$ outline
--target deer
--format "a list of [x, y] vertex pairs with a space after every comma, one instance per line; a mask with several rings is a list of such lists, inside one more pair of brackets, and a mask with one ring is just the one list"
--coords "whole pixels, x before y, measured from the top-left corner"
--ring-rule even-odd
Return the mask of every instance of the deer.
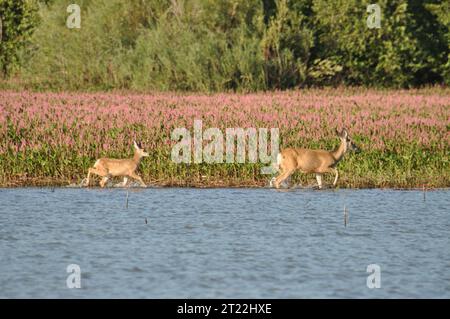
[[91, 174], [95, 174], [101, 176], [100, 186], [103, 188], [110, 177], [122, 176], [124, 177], [123, 181], [119, 186], [124, 186], [128, 183], [128, 178], [132, 178], [138, 181], [143, 187], [147, 187], [146, 186], [141, 177], [135, 172], [140, 162], [143, 157], [147, 157], [150, 155], [146, 152], [145, 152], [141, 145], [133, 141], [134, 150], [134, 155], [132, 158], [124, 159], [120, 159], [102, 158], [98, 159], [92, 167], [88, 169], [88, 173], [86, 181], [84, 186], [88, 186], [89, 184]]
[[273, 183], [275, 188], [279, 188], [281, 183], [287, 179], [297, 170], [299, 170], [303, 173], [315, 173], [319, 189], [322, 189], [322, 175], [326, 173], [334, 173], [335, 175], [333, 186], [336, 186], [339, 174], [336, 166], [343, 158], [348, 151], [360, 152], [360, 148], [356, 145], [350, 137], [345, 127], [340, 133], [337, 129], [336, 133], [340, 139], [340, 145], [332, 151], [322, 150], [315, 150], [299, 148], [287, 148], [277, 155], [277, 160], [275, 168], [281, 172], [275, 179]]

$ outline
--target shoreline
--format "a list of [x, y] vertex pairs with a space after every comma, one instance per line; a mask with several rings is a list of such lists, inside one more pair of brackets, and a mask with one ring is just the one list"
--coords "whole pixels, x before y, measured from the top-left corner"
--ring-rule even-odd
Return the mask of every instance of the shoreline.
[[[234, 189], [276, 189], [268, 184], [270, 183], [262, 181], [250, 183], [240, 182], [180, 182], [168, 181], [164, 182], [156, 181], [151, 181], [146, 183], [148, 187], [142, 187], [132, 184], [125, 187], [113, 186], [108, 186], [103, 189], [113, 189], [166, 188], [183, 188], [206, 189], [221, 189], [225, 188]], [[414, 184], [406, 186], [393, 183], [386, 183], [383, 185], [378, 185], [369, 182], [365, 184], [361, 183], [344, 183], [335, 187], [330, 184], [325, 184], [323, 190], [344, 189], [357, 190], [362, 189], [409, 190], [413, 191], [422, 190], [428, 191], [439, 190], [446, 190], [450, 189], [450, 185], [440, 185], [432, 186], [424, 184], [422, 185]], [[102, 189], [97, 183], [91, 183], [89, 187], [84, 186], [80, 186], [80, 182], [71, 182], [49, 179], [34, 179], [31, 181], [20, 180], [18, 181], [0, 182], [0, 189], [28, 188], [71, 188]], [[281, 187], [280, 190], [291, 190], [295, 189], [306, 190], [311, 190], [316, 189], [317, 184], [311, 183], [302, 183], [292, 182], [289, 187]]]
[[[98, 190], [115, 189], [119, 190], [162, 189], [213, 189], [235, 189], [262, 190], [264, 189], [276, 191], [277, 189], [273, 187], [263, 186], [229, 186], [231, 187], [223, 186], [207, 186], [203, 187], [191, 186], [169, 186], [147, 185], [147, 187], [106, 187], [102, 188], [98, 186], [81, 187], [69, 186], [53, 186], [49, 185], [43, 186], [34, 185], [30, 186], [18, 186], [10, 187], [0, 186], [0, 190], [27, 189], [85, 189]], [[330, 187], [326, 187], [320, 190], [312, 187], [293, 187], [291, 188], [281, 188], [277, 191], [294, 191], [294, 190], [311, 191], [350, 190], [354, 191], [359, 190], [375, 190], [398, 191], [423, 191], [423, 188], [409, 188], [387, 187], [360, 187], [358, 188], [354, 187], [350, 188], [336, 187], [337, 188]], [[432, 191], [446, 191], [450, 190], [450, 187], [437, 187], [435, 188], [425, 188], [425, 192]]]

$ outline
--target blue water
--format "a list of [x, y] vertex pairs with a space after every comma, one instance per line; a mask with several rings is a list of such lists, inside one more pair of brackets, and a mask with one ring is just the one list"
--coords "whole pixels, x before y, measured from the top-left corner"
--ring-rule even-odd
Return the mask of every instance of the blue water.
[[[450, 298], [450, 190], [428, 191], [425, 200], [422, 191], [366, 190], [297, 190], [279, 191], [272, 189], [190, 189], [168, 188], [130, 189], [126, 208], [127, 189], [16, 188], [0, 190], [0, 298], [288, 298]], [[68, 289], [66, 282], [68, 264], [76, 264], [80, 267], [81, 289]], [[380, 267], [380, 288], [367, 288], [367, 266], [374, 263]], [[344, 226], [344, 204], [348, 213], [348, 223]]]

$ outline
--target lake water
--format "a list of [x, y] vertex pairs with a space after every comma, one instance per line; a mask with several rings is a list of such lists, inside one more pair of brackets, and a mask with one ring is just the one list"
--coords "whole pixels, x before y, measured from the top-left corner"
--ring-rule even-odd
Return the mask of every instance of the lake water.
[[[126, 208], [127, 189], [18, 188], [0, 190], [0, 297], [5, 298], [295, 298], [416, 298], [450, 298], [450, 190], [428, 191], [424, 200], [423, 191], [365, 190], [332, 190], [212, 189], [150, 188], [128, 190], [128, 208]], [[70, 263], [80, 266], [81, 289], [67, 289], [67, 267]], [[380, 274], [380, 288], [368, 288], [366, 278]], [[377, 264], [380, 272], [367, 272], [367, 266]], [[348, 225], [344, 226], [344, 205], [348, 213]]]

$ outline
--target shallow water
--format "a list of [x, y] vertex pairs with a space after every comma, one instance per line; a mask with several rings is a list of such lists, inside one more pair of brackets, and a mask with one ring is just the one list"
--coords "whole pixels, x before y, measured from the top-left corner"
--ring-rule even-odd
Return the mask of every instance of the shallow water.
[[[63, 298], [306, 298], [314, 297], [387, 298], [450, 298], [450, 190], [427, 191], [425, 201], [422, 191], [366, 190], [299, 190], [279, 191], [272, 189], [190, 189], [168, 188], [130, 189], [126, 208], [127, 189], [16, 188], [0, 190], [0, 297]], [[69, 289], [66, 284], [68, 264], [78, 264], [81, 270], [81, 289]], [[369, 289], [366, 283], [370, 263], [380, 266], [380, 288]], [[344, 204], [348, 212], [348, 224], [344, 226]]]

